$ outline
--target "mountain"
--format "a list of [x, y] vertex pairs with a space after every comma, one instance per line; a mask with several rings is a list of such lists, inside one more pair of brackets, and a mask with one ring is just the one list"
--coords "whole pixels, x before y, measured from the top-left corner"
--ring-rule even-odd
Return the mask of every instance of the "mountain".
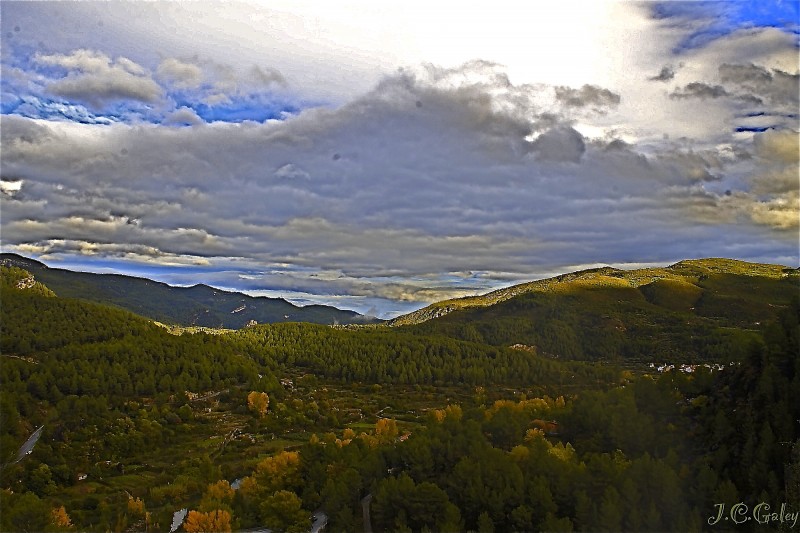
[[[375, 530], [475, 531], [567, 531], [590, 528], [614, 531], [694, 531], [723, 515], [719, 501], [797, 502], [800, 491], [800, 444], [798, 428], [800, 385], [800, 305], [797, 301], [797, 269], [714, 260], [682, 263], [662, 270], [661, 277], [602, 269], [569, 274], [488, 306], [464, 308], [413, 326], [332, 327], [306, 323], [263, 324], [231, 331], [164, 328], [126, 309], [56, 295], [30, 272], [8, 262], [0, 267], [0, 531], [89, 531], [165, 529], [179, 509], [193, 509], [183, 528], [209, 518], [212, 509], [236, 530], [309, 530], [309, 509], [323, 509], [333, 531], [360, 531], [363, 506], [369, 507]], [[653, 358], [668, 352], [726, 358], [745, 345], [746, 352], [735, 365], [710, 365], [656, 372], [642, 365], [621, 373], [622, 365], [556, 360], [555, 356], [612, 359], [637, 353]], [[272, 522], [289, 501], [303, 525]], [[194, 287], [196, 293], [214, 298], [216, 288]], [[757, 323], [772, 312], [770, 323]]]
[[581, 271], [501, 289], [484, 295], [443, 301], [392, 320], [390, 326], [404, 326], [421, 334], [436, 334], [499, 346], [521, 346], [559, 357], [596, 360], [617, 358], [647, 360], [662, 358], [697, 360], [721, 360], [740, 359], [754, 335], [798, 294], [799, 269], [782, 266], [751, 263], [727, 259], [684, 260], [669, 267], [623, 270], [606, 267]]
[[81, 299], [116, 306], [158, 321], [185, 326], [217, 327], [239, 329], [254, 321], [260, 323], [290, 322], [307, 322], [325, 324], [374, 322], [377, 320], [355, 312], [322, 305], [296, 306], [281, 298], [253, 297], [200, 284], [190, 287], [177, 287], [147, 279], [123, 275], [87, 273], [49, 267], [41, 262], [14, 254], [0, 254], [0, 264], [25, 269], [60, 297]]

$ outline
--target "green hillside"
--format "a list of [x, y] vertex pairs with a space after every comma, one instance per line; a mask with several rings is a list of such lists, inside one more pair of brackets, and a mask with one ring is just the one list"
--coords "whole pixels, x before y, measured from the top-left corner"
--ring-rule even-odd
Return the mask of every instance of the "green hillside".
[[[57, 296], [28, 271], [0, 265], [0, 531], [169, 531], [176, 510], [190, 509], [183, 531], [238, 530], [309, 531], [312, 513], [324, 513], [328, 531], [707, 531], [720, 502], [787, 502], [794, 513], [800, 494], [800, 357], [800, 306], [795, 299], [796, 277], [740, 274], [684, 264], [680, 275], [641, 282], [635, 287], [611, 270], [580, 273], [550, 291], [531, 291], [491, 306], [461, 310], [417, 326], [350, 328], [303, 323], [270, 324], [209, 334], [197, 328], [165, 328], [120, 308]], [[615, 365], [562, 360], [568, 356], [613, 359], [629, 349], [690, 346], [709, 356], [712, 347], [742, 350], [741, 361], [720, 371], [699, 365], [695, 372], [619, 372]], [[773, 318], [755, 328], [748, 321], [773, 308]], [[540, 344], [505, 345], [510, 338], [538, 339]], [[546, 342], [562, 351], [558, 361], [541, 347]], [[592, 327], [581, 325], [596, 314]]]
[[610, 268], [593, 269], [511, 287], [482, 296], [444, 301], [394, 320], [391, 324], [422, 334], [436, 334], [499, 346], [525, 345], [552, 356], [571, 359], [608, 360], [637, 360], [678, 359], [683, 362], [740, 360], [748, 341], [798, 295], [798, 270], [776, 265], [756, 264], [724, 259], [682, 261], [667, 268], [652, 268], [626, 271]]
[[260, 323], [299, 321], [325, 324], [344, 323], [366, 323], [377, 321], [354, 312], [321, 305], [298, 307], [282, 299], [262, 297], [255, 297], [202, 285], [187, 287], [176, 287], [146, 279], [122, 275], [85, 273], [47, 267], [43, 263], [13, 254], [0, 254], [0, 264], [26, 269], [61, 297], [76, 298], [116, 306], [165, 323], [178, 325], [238, 329], [253, 321]]

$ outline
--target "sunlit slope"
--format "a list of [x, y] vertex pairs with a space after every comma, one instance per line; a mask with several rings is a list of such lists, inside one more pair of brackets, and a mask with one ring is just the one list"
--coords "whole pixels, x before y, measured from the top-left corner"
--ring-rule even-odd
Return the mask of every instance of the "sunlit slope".
[[393, 325], [410, 325], [413, 331], [429, 334], [443, 334], [457, 338], [496, 345], [522, 344], [535, 347], [541, 352], [567, 358], [592, 359], [678, 357], [682, 359], [735, 359], [740, 357], [753, 333], [785, 307], [798, 292], [798, 270], [778, 265], [757, 264], [725, 259], [685, 260], [669, 267], [625, 271], [611, 268], [592, 269], [506, 288], [481, 296], [440, 302], [394, 320]]

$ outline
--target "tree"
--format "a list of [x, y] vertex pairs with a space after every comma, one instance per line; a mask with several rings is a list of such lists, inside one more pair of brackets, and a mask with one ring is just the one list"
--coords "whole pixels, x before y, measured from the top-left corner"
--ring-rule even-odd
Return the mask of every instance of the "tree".
[[262, 418], [264, 417], [267, 411], [269, 403], [269, 398], [266, 392], [251, 391], [247, 396], [248, 408]]
[[393, 419], [380, 418], [382, 419], [377, 420], [375, 427], [375, 433], [377, 438], [380, 443], [390, 443], [394, 441], [398, 434], [397, 422]]
[[216, 510], [209, 512], [200, 512], [193, 510], [188, 512], [183, 528], [189, 533], [232, 532], [231, 521], [231, 516], [229, 512], [222, 510]]
[[623, 516], [623, 512], [620, 506], [621, 500], [619, 493], [613, 486], [608, 486], [604, 493], [602, 502], [599, 510], [598, 525], [602, 530], [611, 531], [617, 531], [621, 530]]
[[299, 471], [300, 461], [299, 453], [295, 451], [293, 452], [284, 451], [274, 456], [269, 457], [257, 464], [255, 471], [255, 477], [258, 484], [266, 493], [271, 493], [277, 490], [286, 489], [294, 490], [300, 486], [301, 482]]
[[285, 531], [290, 533], [308, 531], [311, 525], [311, 523], [308, 512], [302, 509], [302, 501], [294, 492], [283, 490], [275, 492], [264, 500], [260, 507], [262, 520], [266, 527], [274, 530]]
[[13, 507], [9, 509], [3, 509], [4, 521], [7, 520], [12, 530], [23, 532], [36, 532], [44, 530], [51, 518], [50, 510], [47, 504], [33, 493], [29, 492], [20, 496], [14, 503]]
[[70, 518], [67, 513], [63, 505], [58, 508], [53, 508], [51, 511], [51, 524], [58, 530], [72, 528], [72, 524]]
[[230, 487], [230, 483], [226, 480], [221, 480], [208, 486], [205, 493], [200, 503], [200, 510], [208, 510], [223, 509], [229, 506], [232, 502], [236, 492]]
[[129, 497], [127, 505], [128, 512], [131, 516], [136, 517], [144, 517], [146, 512], [144, 503], [142, 499], [138, 498]]
[[494, 533], [495, 529], [494, 524], [488, 513], [484, 511], [479, 515], [477, 523], [477, 531], [480, 533]]

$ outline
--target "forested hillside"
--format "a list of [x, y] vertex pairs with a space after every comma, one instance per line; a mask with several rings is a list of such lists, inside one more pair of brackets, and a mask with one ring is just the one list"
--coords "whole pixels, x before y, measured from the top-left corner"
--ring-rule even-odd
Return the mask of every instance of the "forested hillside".
[[[670, 360], [690, 363], [706, 361], [740, 361], [745, 355], [745, 348], [797, 295], [799, 277], [797, 269], [727, 260], [709, 260], [683, 261], [666, 269], [648, 269], [624, 271], [607, 268], [575, 273], [499, 291], [481, 298], [449, 301], [437, 304], [431, 309], [450, 310], [441, 316], [408, 327], [413, 333], [442, 335], [499, 346], [520, 344], [537, 348], [539, 352], [567, 359], [641, 362]], [[400, 325], [417, 321], [422, 314], [398, 318], [394, 323]]]
[[[312, 515], [330, 531], [714, 531], [719, 504], [746, 503], [751, 520], [735, 527], [745, 530], [791, 529], [791, 523], [752, 513], [759, 501], [800, 511], [800, 356], [800, 304], [775, 293], [760, 296], [775, 316], [757, 327], [731, 328], [725, 339], [736, 340], [739, 360], [721, 370], [700, 365], [691, 372], [653, 372], [645, 364], [622, 373], [615, 365], [566, 360], [533, 344], [508, 348], [514, 324], [496, 328], [497, 339], [485, 335], [493, 316], [484, 315], [471, 324], [480, 335], [465, 341], [428, 327], [438, 322], [456, 324], [457, 313], [416, 327], [347, 329], [310, 324], [261, 325], [231, 332], [177, 334], [124, 310], [55, 296], [26, 271], [2, 267], [0, 361], [0, 528], [4, 531], [169, 531], [177, 510], [182, 531], [224, 531], [254, 528], [308, 532]], [[681, 347], [687, 333], [707, 360], [732, 357], [710, 349], [721, 327], [688, 325], [669, 314], [638, 332], [659, 331], [658, 342]], [[527, 317], [561, 311], [566, 324], [592, 302], [581, 295], [568, 307], [551, 295], [523, 295]], [[653, 321], [644, 302], [614, 293], [620, 314]], [[587, 328], [575, 342], [586, 351], [594, 331], [599, 347], [608, 342], [603, 329]], [[682, 301], [682, 292], [659, 286], [660, 302]], [[489, 308], [463, 312], [490, 313], [519, 302], [513, 299]], [[608, 293], [593, 293], [604, 308], [608, 309]]]

